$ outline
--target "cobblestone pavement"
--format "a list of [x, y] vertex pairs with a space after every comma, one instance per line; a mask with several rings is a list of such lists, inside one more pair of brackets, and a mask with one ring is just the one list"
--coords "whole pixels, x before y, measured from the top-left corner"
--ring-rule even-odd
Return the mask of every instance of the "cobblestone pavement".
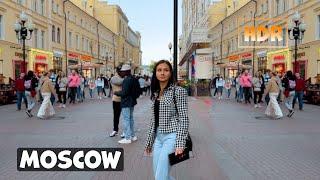
[[[304, 111], [297, 110], [292, 118], [284, 118], [280, 120], [273, 120], [266, 118], [263, 114], [265, 107], [256, 109], [251, 105], [240, 104], [230, 100], [223, 100], [213, 99], [213, 105], [210, 112], [211, 116], [209, 123], [209, 127], [213, 127], [215, 147], [215, 155], [220, 167], [229, 179], [259, 179], [294, 180], [309, 179], [315, 180], [320, 179], [320, 157], [319, 153], [320, 149], [320, 118], [320, 106], [305, 105]], [[284, 114], [288, 114], [285, 108], [282, 107]]]
[[[144, 145], [148, 122], [150, 115], [150, 100], [146, 97], [140, 98], [134, 114], [138, 140], [132, 144], [128, 145], [120, 145], [116, 142], [121, 138], [119, 137], [111, 138], [107, 136], [112, 131], [112, 103], [110, 98], [101, 100], [88, 100], [84, 103], [69, 106], [65, 109], [56, 108], [57, 114], [55, 118], [48, 120], [40, 120], [36, 118], [28, 118], [24, 111], [15, 111], [15, 105], [0, 106], [0, 176], [0, 180], [23, 179], [31, 180], [44, 179], [85, 179], [97, 180], [101, 179], [132, 180], [153, 180], [151, 158], [143, 156]], [[101, 147], [105, 148], [114, 147], [123, 147], [125, 152], [124, 172], [18, 172], [17, 167], [16, 152], [19, 147]], [[206, 104], [199, 100], [192, 98], [190, 100], [190, 114], [192, 135], [194, 143], [195, 157], [174, 167], [171, 174], [178, 180], [211, 179], [223, 180], [228, 178], [221, 171], [215, 160], [214, 154], [212, 134], [211, 129], [204, 124], [207, 120], [203, 121], [199, 121], [199, 111], [202, 118], [209, 118], [209, 109]]]

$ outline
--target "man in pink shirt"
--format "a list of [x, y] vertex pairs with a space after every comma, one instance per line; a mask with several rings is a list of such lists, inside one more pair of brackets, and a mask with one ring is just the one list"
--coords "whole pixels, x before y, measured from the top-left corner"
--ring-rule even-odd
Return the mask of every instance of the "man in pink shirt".
[[72, 72], [70, 76], [68, 78], [68, 86], [70, 89], [70, 104], [73, 103], [75, 103], [75, 100], [77, 89], [80, 84], [80, 79], [76, 71], [74, 70], [72, 70]]
[[250, 90], [252, 86], [252, 78], [250, 74], [249, 75], [248, 70], [245, 70], [243, 74], [240, 79], [240, 83], [243, 88], [245, 97], [245, 103], [251, 103], [250, 100], [250, 92], [251, 92]]

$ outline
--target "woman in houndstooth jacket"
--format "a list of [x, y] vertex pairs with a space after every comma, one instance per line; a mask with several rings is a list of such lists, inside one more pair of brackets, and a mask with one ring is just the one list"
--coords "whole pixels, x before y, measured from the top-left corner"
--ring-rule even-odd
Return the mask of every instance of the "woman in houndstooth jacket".
[[170, 167], [168, 155], [174, 152], [177, 155], [182, 154], [184, 150], [188, 134], [189, 120], [188, 116], [187, 93], [185, 89], [174, 84], [173, 71], [170, 61], [162, 60], [157, 62], [154, 68], [151, 83], [151, 100], [153, 101], [152, 110], [152, 116], [146, 142], [145, 153], [149, 156], [153, 150], [153, 171], [156, 180], [167, 180], [172, 179], [170, 176]]

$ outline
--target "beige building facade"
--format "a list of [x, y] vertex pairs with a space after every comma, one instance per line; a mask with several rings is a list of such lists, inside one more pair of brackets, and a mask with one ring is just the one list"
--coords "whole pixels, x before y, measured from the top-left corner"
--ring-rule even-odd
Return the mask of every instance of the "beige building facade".
[[[99, 74], [109, 74], [114, 73], [115, 66], [120, 62], [131, 59], [135, 66], [139, 67], [141, 63], [140, 34], [136, 32], [133, 33], [134, 37], [131, 44], [128, 43], [129, 26], [122, 26], [128, 29], [122, 34], [116, 33], [115, 29], [111, 29], [113, 20], [107, 22], [99, 21], [99, 11], [110, 11], [109, 5], [99, 1], [91, 0], [86, 1], [76, 0], [65, 1], [57, 0], [53, 0], [49, 1], [45, 0], [9, 0], [7, 1], [0, 1], [0, 73], [5, 76], [5, 83], [9, 82], [9, 78], [16, 79], [23, 70], [22, 43], [18, 41], [14, 29], [14, 23], [18, 21], [21, 12], [25, 12], [30, 20], [35, 26], [30, 40], [26, 40], [26, 64], [27, 70], [32, 70], [38, 73], [52, 69], [58, 71], [62, 70], [68, 72], [72, 69], [82, 70], [85, 76], [94, 77]], [[127, 17], [123, 16], [123, 25], [128, 23]], [[125, 52], [122, 52], [123, 46], [118, 46], [125, 44]], [[117, 6], [117, 9], [122, 12], [121, 8]], [[126, 32], [128, 36], [124, 36]], [[116, 24], [120, 21], [115, 21]]]

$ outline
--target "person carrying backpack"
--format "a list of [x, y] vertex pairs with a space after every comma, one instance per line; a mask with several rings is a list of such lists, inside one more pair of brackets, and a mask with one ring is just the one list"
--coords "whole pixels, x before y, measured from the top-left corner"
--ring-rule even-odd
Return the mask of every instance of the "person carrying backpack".
[[115, 91], [114, 94], [121, 97], [121, 112], [123, 119], [123, 121], [125, 136], [122, 140], [118, 141], [121, 144], [129, 144], [138, 139], [135, 135], [134, 128], [134, 122], [133, 115], [134, 107], [137, 103], [137, 99], [140, 95], [140, 86], [138, 80], [134, 78], [131, 74], [131, 66], [127, 64], [123, 64], [121, 68], [120, 72], [122, 72], [124, 76], [124, 78], [121, 91]]
[[295, 95], [295, 90], [296, 84], [295, 77], [292, 72], [293, 71], [289, 71], [291, 70], [287, 71], [286, 75], [283, 80], [284, 91], [285, 99], [285, 105], [289, 112], [287, 116], [290, 117], [294, 114], [293, 105], [293, 99]]

